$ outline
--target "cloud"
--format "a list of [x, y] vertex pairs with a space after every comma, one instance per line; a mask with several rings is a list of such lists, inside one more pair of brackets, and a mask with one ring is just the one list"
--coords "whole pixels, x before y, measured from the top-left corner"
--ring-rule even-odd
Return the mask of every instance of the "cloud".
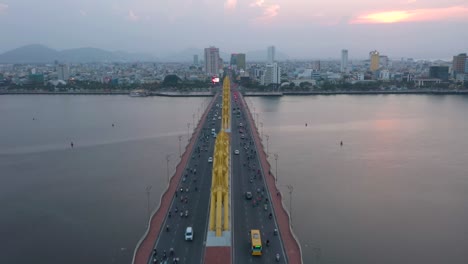
[[139, 20], [140, 18], [140, 17], [136, 15], [133, 11], [134, 10], [130, 10], [129, 9], [128, 14], [126, 17], [127, 20], [135, 22]]
[[226, 0], [225, 4], [224, 5], [225, 9], [235, 9], [237, 5], [237, 0]]
[[79, 12], [81, 16], [85, 16], [84, 17], [88, 16], [87, 12], [83, 10], [80, 10]]
[[6, 12], [6, 11], [9, 7], [7, 4], [1, 3], [0, 4], [0, 14]]
[[252, 7], [260, 7], [264, 4], [265, 0], [256, 0], [249, 5]]
[[254, 2], [251, 2], [250, 7], [252, 7], [259, 8], [263, 10], [262, 15], [256, 18], [255, 20], [258, 21], [262, 21], [269, 20], [278, 15], [280, 7], [280, 5], [276, 4], [270, 5], [265, 3], [265, 0], [254, 0]]
[[268, 20], [273, 18], [277, 16], [279, 12], [280, 6], [276, 4], [270, 6], [264, 7], [263, 15], [260, 17], [256, 19], [258, 20]]
[[378, 12], [370, 13], [359, 16], [355, 18], [350, 21], [351, 24], [372, 24], [387, 23], [410, 22], [433, 21], [447, 20], [460, 19], [468, 20], [468, 7], [460, 6], [453, 6], [453, 7], [426, 9], [402, 10], [397, 10]]

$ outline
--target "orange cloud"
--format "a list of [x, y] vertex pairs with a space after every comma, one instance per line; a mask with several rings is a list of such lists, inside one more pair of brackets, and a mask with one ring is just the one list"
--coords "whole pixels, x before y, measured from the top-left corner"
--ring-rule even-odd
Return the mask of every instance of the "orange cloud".
[[442, 8], [426, 9], [404, 10], [378, 12], [362, 15], [350, 21], [351, 24], [368, 24], [389, 23], [408, 22], [431, 21], [435, 21], [449, 19], [468, 19], [468, 7], [460, 6], [456, 6], [452, 7]]
[[237, 0], [227, 0], [224, 5], [225, 9], [235, 9], [237, 5]]

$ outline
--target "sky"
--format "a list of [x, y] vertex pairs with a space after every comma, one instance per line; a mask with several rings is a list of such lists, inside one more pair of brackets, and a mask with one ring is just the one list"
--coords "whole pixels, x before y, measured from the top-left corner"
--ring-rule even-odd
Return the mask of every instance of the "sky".
[[42, 44], [59, 50], [71, 48], [86, 47], [149, 53], [159, 56], [165, 56], [176, 53], [188, 48], [201, 48], [215, 46], [225, 53], [264, 50], [270, 45], [294, 59], [325, 58], [339, 58], [342, 49], [348, 49], [350, 59], [367, 58], [370, 51], [375, 50], [392, 58], [447, 59], [458, 53], [468, 52], [468, 0], [329, 0], [323, 1], [301, 0], [24, 0], [0, 0], [0, 52], [30, 44]]

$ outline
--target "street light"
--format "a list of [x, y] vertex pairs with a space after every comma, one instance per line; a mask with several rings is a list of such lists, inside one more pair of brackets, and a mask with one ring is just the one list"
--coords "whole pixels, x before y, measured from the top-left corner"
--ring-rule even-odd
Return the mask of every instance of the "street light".
[[148, 223], [149, 225], [150, 215], [150, 193], [152, 186], [150, 185], [146, 187], [147, 201], [147, 209], [148, 219]]
[[263, 140], [263, 122], [260, 122], [261, 132], [261, 137]]
[[268, 152], [269, 144], [269, 135], [265, 135], [267, 142], [267, 154], [266, 152], [268, 158], [269, 155], [269, 150]]
[[181, 157], [181, 144], [182, 136], [180, 135], [178, 136], [179, 144], [179, 157]]
[[278, 180], [278, 176], [277, 163], [279, 155], [276, 153], [274, 154], [275, 162], [275, 174], [276, 184]]
[[169, 166], [170, 156], [172, 155], [168, 154], [166, 155], [166, 159], [167, 175], [167, 181], [169, 184]]
[[188, 143], [190, 140], [190, 125], [191, 125], [188, 121], [187, 126], [187, 131]]

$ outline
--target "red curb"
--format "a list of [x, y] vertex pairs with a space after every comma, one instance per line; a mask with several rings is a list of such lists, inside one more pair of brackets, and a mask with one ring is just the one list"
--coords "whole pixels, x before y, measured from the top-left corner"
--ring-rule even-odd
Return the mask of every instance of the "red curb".
[[190, 159], [190, 155], [203, 125], [209, 112], [218, 95], [215, 95], [205, 111], [195, 131], [192, 135], [190, 142], [186, 147], [184, 154], [183, 154], [174, 174], [170, 181], [170, 184], [162, 196], [160, 205], [156, 212], [151, 217], [150, 225], [145, 236], [139, 245], [136, 246], [132, 263], [137, 264], [147, 264], [152, 253], [155, 244], [160, 232], [161, 228], [170, 206], [171, 201], [189, 159]]
[[255, 125], [252, 115], [241, 93], [238, 93], [242, 103], [248, 111], [248, 121], [251, 127], [256, 129], [251, 129], [258, 152], [259, 157], [264, 174], [268, 189], [270, 193], [279, 230], [285, 249], [288, 260], [288, 263], [294, 263], [301, 264], [302, 262], [301, 249], [297, 240], [291, 229], [289, 214], [283, 206], [282, 201], [282, 196], [277, 187], [273, 176], [270, 171], [271, 167], [267, 160], [267, 156], [262, 145], [258, 130]]
[[232, 263], [231, 256], [231, 247], [206, 247], [204, 262], [206, 264], [217, 264], [221, 263], [226, 264], [230, 264]]

